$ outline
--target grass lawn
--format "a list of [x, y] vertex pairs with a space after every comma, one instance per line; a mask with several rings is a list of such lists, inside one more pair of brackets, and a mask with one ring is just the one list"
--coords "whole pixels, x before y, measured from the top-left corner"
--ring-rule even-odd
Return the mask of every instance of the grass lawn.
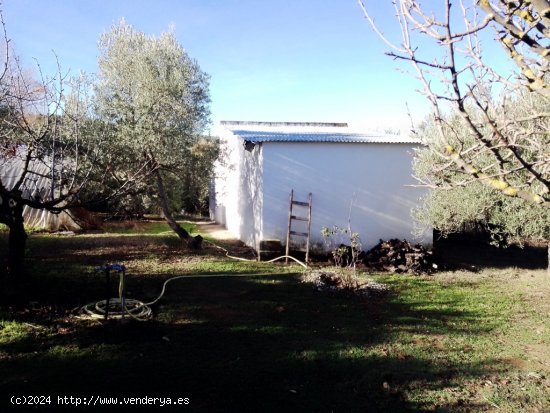
[[[98, 397], [152, 397], [189, 398], [189, 405], [149, 408], [140, 411], [249, 412], [378, 412], [435, 411], [446, 412], [550, 412], [550, 285], [543, 270], [510, 267], [472, 272], [460, 271], [443, 273], [430, 277], [368, 275], [371, 279], [391, 285], [392, 293], [382, 298], [363, 300], [314, 291], [311, 285], [299, 282], [301, 267], [231, 261], [221, 251], [209, 246], [198, 252], [185, 251], [163, 223], [112, 228], [109, 233], [69, 236], [34, 234], [28, 241], [30, 282], [4, 291], [0, 308], [0, 410], [5, 411], [60, 411], [57, 396]], [[236, 274], [240, 277], [212, 277], [181, 279], [169, 284], [165, 297], [154, 306], [154, 318], [146, 322], [111, 322], [83, 321], [73, 318], [74, 309], [90, 301], [104, 298], [104, 280], [92, 268], [110, 262], [123, 262], [128, 268], [128, 296], [146, 301], [156, 298], [164, 280], [174, 275]], [[9, 405], [9, 395], [50, 395], [52, 403], [34, 408]], [[108, 411], [108, 406], [72, 408], [68, 410]], [[118, 406], [118, 411], [132, 411], [140, 406]], [[224, 244], [233, 251], [238, 250], [237, 244]], [[0, 235], [0, 248], [6, 243]]]

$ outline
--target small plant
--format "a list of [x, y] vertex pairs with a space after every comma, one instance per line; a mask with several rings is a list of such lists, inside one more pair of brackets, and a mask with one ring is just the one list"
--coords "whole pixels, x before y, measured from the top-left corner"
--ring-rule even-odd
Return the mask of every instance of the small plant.
[[338, 272], [344, 286], [354, 288], [358, 286], [357, 275], [357, 265], [360, 261], [360, 255], [362, 251], [362, 247], [359, 233], [352, 231], [351, 226], [347, 228], [342, 228], [334, 225], [332, 228], [323, 227], [321, 231], [322, 236], [325, 238], [327, 243], [333, 247], [332, 254], [334, 260], [335, 266], [339, 269]]
[[[330, 245], [335, 245], [339, 243], [338, 247], [337, 247], [332, 250], [332, 254], [336, 265], [340, 267], [353, 267], [354, 269], [359, 260], [359, 256], [361, 252], [362, 245], [360, 240], [359, 233], [351, 231], [351, 229], [342, 228], [334, 225], [332, 228], [323, 227], [321, 231], [322, 236], [325, 237]], [[349, 241], [349, 245], [345, 243]]]

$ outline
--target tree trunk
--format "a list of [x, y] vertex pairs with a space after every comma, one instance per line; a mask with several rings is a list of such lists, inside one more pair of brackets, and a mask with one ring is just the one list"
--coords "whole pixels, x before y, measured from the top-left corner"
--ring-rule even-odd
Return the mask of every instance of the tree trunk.
[[27, 236], [23, 224], [17, 224], [10, 228], [9, 234], [8, 255], [8, 273], [11, 277], [15, 276], [22, 277], [24, 274], [24, 265], [25, 251]]
[[24, 274], [24, 265], [25, 251], [27, 236], [24, 226], [23, 211], [23, 204], [12, 199], [10, 199], [4, 207], [2, 213], [8, 212], [4, 217], [9, 219], [5, 220], [9, 228], [8, 249], [7, 272], [10, 277], [22, 277]]
[[163, 180], [159, 169], [157, 168], [154, 173], [156, 178], [158, 194], [160, 202], [161, 207], [165, 218], [169, 226], [174, 230], [181, 240], [186, 242], [187, 246], [193, 249], [200, 249], [202, 246], [202, 242], [203, 238], [199, 235], [193, 237], [183, 228], [176, 222], [171, 213], [169, 208], [167, 195], [164, 186]]

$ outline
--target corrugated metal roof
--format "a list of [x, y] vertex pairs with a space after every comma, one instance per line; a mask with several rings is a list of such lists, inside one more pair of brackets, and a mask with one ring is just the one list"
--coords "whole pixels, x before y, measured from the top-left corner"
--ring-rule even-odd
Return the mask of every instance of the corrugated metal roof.
[[249, 122], [233, 122], [223, 121], [221, 125], [243, 140], [257, 143], [270, 142], [312, 142], [355, 143], [398, 143], [419, 144], [421, 140], [404, 135], [389, 134], [378, 132], [359, 131], [349, 128], [347, 124], [343, 123], [336, 124], [318, 123]]
[[256, 127], [260, 126], [261, 127], [348, 127], [348, 123], [336, 122], [276, 122], [268, 121], [270, 122], [262, 121], [220, 121], [220, 125], [227, 125], [231, 127], [238, 125], [249, 127], [253, 126]]

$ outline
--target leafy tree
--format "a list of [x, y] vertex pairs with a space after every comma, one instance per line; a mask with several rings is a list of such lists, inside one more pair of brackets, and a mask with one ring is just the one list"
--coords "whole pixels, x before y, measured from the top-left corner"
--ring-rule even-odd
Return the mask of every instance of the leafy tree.
[[[186, 172], [165, 175], [164, 177], [169, 206], [171, 211], [182, 211], [186, 213], [207, 215], [209, 204], [208, 198], [209, 192], [209, 185], [213, 163], [218, 157], [220, 146], [218, 140], [210, 137], [202, 137], [191, 148], [188, 155], [178, 169]], [[114, 216], [122, 217], [141, 217], [146, 213], [158, 213], [158, 197], [155, 188], [145, 182], [135, 187], [123, 196], [111, 199], [107, 205], [102, 205], [102, 210], [107, 211]]]
[[213, 164], [218, 158], [220, 151], [219, 142], [209, 137], [205, 137], [200, 140], [191, 148], [190, 155], [186, 160], [186, 169], [188, 172], [179, 178], [177, 185], [180, 189], [181, 193], [179, 197], [180, 207], [187, 212], [198, 214], [207, 215], [209, 204], [209, 186]]
[[189, 57], [177, 40], [173, 32], [167, 32], [158, 37], [149, 36], [136, 30], [122, 19], [100, 38], [99, 83], [96, 91], [99, 107], [103, 117], [113, 128], [117, 140], [126, 148], [133, 159], [144, 161], [154, 178], [155, 192], [167, 221], [173, 230], [192, 247], [200, 246], [200, 237], [190, 238], [189, 234], [177, 224], [173, 217], [165, 182], [169, 176], [185, 176], [194, 172], [194, 166], [188, 162], [194, 156], [193, 151], [200, 141], [201, 134], [209, 121], [209, 100], [208, 77], [200, 68], [197, 62]]
[[[548, 240], [548, 210], [550, 206], [550, 147], [549, 122], [550, 86], [548, 74], [550, 66], [550, 19], [548, 15], [550, 0], [486, 0], [453, 2], [448, 0], [434, 4], [410, 0], [399, 0], [392, 2], [402, 37], [397, 40], [384, 35], [362, 0], [357, 0], [370, 24], [391, 49], [388, 55], [395, 59], [409, 61], [424, 93], [433, 109], [428, 126], [416, 131], [425, 141], [431, 153], [421, 151], [416, 170], [421, 184], [434, 189], [429, 201], [430, 205], [440, 205], [428, 220], [444, 228], [460, 223], [468, 213], [470, 217], [488, 213], [510, 237], [536, 236]], [[481, 47], [492, 27], [496, 42], [501, 44], [518, 70], [511, 75], [493, 64], [493, 60], [486, 58]], [[453, 199], [465, 208], [458, 213], [444, 211], [443, 205], [453, 206]], [[520, 221], [528, 217], [534, 220], [520, 229]], [[475, 208], [466, 207], [467, 202], [475, 202]]]

